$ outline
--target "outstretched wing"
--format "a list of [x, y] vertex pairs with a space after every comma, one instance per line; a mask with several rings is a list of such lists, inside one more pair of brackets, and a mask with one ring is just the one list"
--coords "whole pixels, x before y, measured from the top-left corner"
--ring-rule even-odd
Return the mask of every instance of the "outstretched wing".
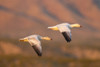
[[37, 39], [33, 38], [29, 38], [29, 42], [31, 45], [33, 49], [34, 49], [38, 56], [42, 56], [42, 49], [41, 42]]
[[61, 32], [67, 42], [70, 42], [71, 40], [71, 32], [69, 28], [65, 25], [60, 25], [62, 26], [58, 26], [59, 31]]

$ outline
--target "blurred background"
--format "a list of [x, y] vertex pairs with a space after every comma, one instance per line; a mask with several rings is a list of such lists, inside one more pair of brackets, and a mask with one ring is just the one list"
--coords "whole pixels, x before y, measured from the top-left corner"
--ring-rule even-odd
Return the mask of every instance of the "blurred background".
[[[100, 0], [55, 0], [0, 0], [0, 67], [100, 67]], [[19, 42], [19, 39], [33, 34], [38, 34], [42, 36], [48, 36], [52, 38], [54, 40], [50, 41], [42, 41], [43, 52], [43, 56], [42, 57], [38, 57], [34, 50], [31, 47], [28, 43]], [[78, 23], [84, 27], [82, 28], [72, 29], [72, 41], [69, 43], [66, 42], [64, 38], [60, 33], [56, 31], [52, 31], [47, 29], [48, 26], [51, 26], [62, 23], [64, 22], [68, 22], [72, 24], [74, 23]]]

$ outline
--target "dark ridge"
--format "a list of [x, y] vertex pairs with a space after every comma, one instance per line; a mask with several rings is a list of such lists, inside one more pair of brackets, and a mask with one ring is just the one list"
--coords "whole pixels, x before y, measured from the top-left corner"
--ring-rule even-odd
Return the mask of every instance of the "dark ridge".
[[68, 4], [62, 0], [59, 0], [62, 5], [64, 5], [64, 7], [68, 8], [68, 9], [82, 18], [86, 18], [85, 17], [73, 4]]
[[41, 2], [38, 2], [43, 13], [44, 13], [50, 17], [51, 18], [59, 22], [60, 22], [59, 18], [55, 15], [53, 14], [49, 11], [47, 9]]
[[6, 7], [0, 5], [0, 10], [2, 10], [6, 12], [12, 13], [19, 16], [23, 17], [30, 20], [35, 21], [40, 24], [44, 26], [44, 25], [47, 26], [47, 25], [44, 21], [39, 19], [34, 16], [30, 16], [23, 12], [17, 12]]
[[[91, 31], [94, 32], [98, 32], [98, 30], [94, 27], [85, 22], [81, 21], [81, 24], [85, 25], [83, 27], [85, 26], [86, 27]], [[80, 21], [79, 20], [79, 22], [80, 22]]]
[[67, 34], [66, 32], [62, 32], [63, 35], [67, 42], [70, 42], [71, 40], [71, 39]]
[[75, 17], [75, 18], [77, 21], [78, 22], [81, 24], [82, 24], [83, 28], [86, 28], [93, 32], [98, 32], [98, 30], [97, 29], [86, 22], [84, 22], [84, 21], [80, 19]]
[[85, 18], [81, 13], [75, 6], [71, 4], [67, 4], [67, 7], [74, 13], [83, 18]]
[[57, 16], [56, 16], [48, 11], [45, 7], [41, 6], [43, 7], [41, 7], [43, 12], [50, 17], [57, 21], [60, 21]]
[[93, 0], [93, 2], [100, 10], [100, 0]]

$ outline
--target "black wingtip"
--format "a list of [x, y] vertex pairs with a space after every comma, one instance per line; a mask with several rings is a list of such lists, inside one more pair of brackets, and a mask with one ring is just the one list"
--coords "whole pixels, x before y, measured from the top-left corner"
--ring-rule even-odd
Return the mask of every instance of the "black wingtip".
[[32, 46], [35, 51], [37, 54], [37, 55], [41, 57], [42, 55], [42, 54], [36, 46]]
[[37, 54], [40, 58], [42, 55], [42, 53], [37, 53]]
[[66, 41], [69, 42], [71, 41], [71, 39], [66, 32], [62, 32], [63, 35]]

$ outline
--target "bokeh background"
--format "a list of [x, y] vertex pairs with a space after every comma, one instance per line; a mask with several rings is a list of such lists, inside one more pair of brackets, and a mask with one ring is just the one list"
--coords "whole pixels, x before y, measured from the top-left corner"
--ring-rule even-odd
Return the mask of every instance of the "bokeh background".
[[[0, 0], [0, 67], [100, 67], [100, 0], [55, 0]], [[43, 52], [43, 56], [42, 57], [38, 57], [34, 51], [28, 43], [19, 42], [19, 39], [27, 36], [32, 35], [33, 34], [38, 34], [44, 36], [48, 36], [52, 38], [54, 40], [50, 41], [42, 41]], [[72, 41], [69, 43], [68, 44], [60, 33], [56, 31], [52, 31], [47, 29], [48, 26], [51, 26], [65, 22], [68, 22], [72, 24], [73, 23], [78, 23], [82, 25], [84, 27], [82, 28], [78, 28], [72, 29]]]

